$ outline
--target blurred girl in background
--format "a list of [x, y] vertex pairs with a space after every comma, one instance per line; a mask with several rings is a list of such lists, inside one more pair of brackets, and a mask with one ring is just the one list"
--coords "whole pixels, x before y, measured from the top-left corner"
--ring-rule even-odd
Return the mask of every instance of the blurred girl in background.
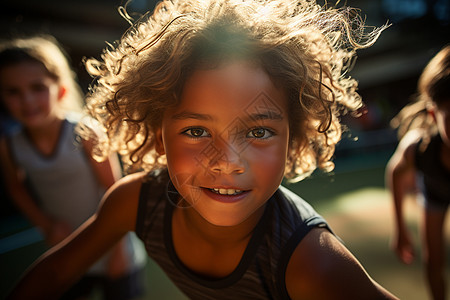
[[446, 292], [445, 275], [444, 226], [445, 216], [450, 200], [450, 46], [446, 46], [431, 60], [422, 73], [418, 85], [419, 94], [417, 101], [406, 106], [392, 121], [394, 126], [398, 128], [398, 132], [401, 139], [397, 149], [388, 163], [386, 171], [386, 180], [394, 201], [396, 230], [393, 242], [393, 248], [401, 260], [409, 265], [415, 257], [412, 240], [404, 218], [404, 199], [408, 192], [417, 190], [423, 203], [424, 217], [422, 230], [423, 248], [423, 258], [428, 285], [433, 299], [445, 299]]
[[[99, 163], [90, 155], [93, 144], [92, 140], [80, 140], [74, 130], [79, 122], [82, 103], [82, 94], [66, 57], [55, 40], [50, 37], [35, 37], [9, 41], [0, 45], [0, 97], [11, 116], [20, 123], [21, 127], [0, 140], [0, 156], [5, 184], [14, 203], [19, 209], [42, 233], [49, 247], [54, 246], [68, 236], [95, 212], [103, 194], [120, 176], [120, 167], [116, 156]], [[139, 245], [130, 234], [120, 240], [112, 250], [95, 264], [79, 282], [64, 295], [63, 299], [77, 299], [88, 295], [94, 286], [100, 286], [106, 299], [130, 299], [143, 293], [142, 277], [145, 258], [139, 258]]]

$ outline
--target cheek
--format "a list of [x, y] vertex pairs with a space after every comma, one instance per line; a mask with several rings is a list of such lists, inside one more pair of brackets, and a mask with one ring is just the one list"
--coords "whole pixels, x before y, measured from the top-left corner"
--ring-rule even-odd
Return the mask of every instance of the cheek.
[[282, 180], [284, 173], [286, 161], [286, 147], [276, 145], [261, 151], [255, 151], [249, 155], [252, 162], [251, 164], [254, 174], [258, 174], [260, 179], [267, 182], [280, 181]]
[[37, 104], [44, 108], [50, 107], [55, 105], [58, 103], [58, 99], [57, 94], [54, 93], [50, 91], [42, 91], [35, 94], [36, 96]]
[[52, 85], [47, 91], [43, 91], [43, 97], [47, 97], [50, 101], [57, 101], [62, 98], [61, 89], [62, 88], [58, 85]]
[[199, 165], [198, 159], [202, 149], [202, 145], [187, 145], [178, 138], [170, 138], [166, 139], [167, 143], [165, 143], [165, 152], [166, 154], [168, 167], [174, 172], [181, 173], [190, 172]]

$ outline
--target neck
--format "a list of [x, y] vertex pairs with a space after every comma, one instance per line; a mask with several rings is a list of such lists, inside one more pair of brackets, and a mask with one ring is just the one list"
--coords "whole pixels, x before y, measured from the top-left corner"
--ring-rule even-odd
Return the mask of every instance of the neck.
[[205, 220], [197, 211], [192, 208], [185, 209], [177, 207], [174, 211], [172, 221], [172, 234], [174, 249], [178, 257], [188, 269], [197, 274], [211, 278], [223, 278], [233, 272], [239, 264], [244, 254], [254, 230], [264, 211], [264, 206], [254, 213], [246, 220], [240, 224], [233, 226], [220, 226], [214, 225]]
[[59, 133], [59, 129], [62, 123], [63, 119], [63, 118], [58, 117], [54, 117], [43, 123], [38, 126], [28, 127], [25, 128], [27, 132], [30, 136], [35, 137], [46, 136], [46, 137], [55, 133]]
[[205, 242], [211, 245], [215, 245], [221, 247], [232, 247], [243, 242], [248, 242], [255, 228], [262, 216], [264, 212], [265, 205], [264, 205], [243, 222], [234, 226], [218, 226], [210, 223], [203, 218], [196, 210], [191, 207], [186, 209], [182, 208], [176, 208], [173, 215], [174, 221], [174, 225], [185, 229], [188, 235], [192, 235], [203, 240]]
[[28, 136], [31, 141], [40, 152], [45, 155], [49, 155], [53, 153], [58, 142], [60, 134], [62, 128], [63, 120], [58, 118], [55, 118], [41, 126], [30, 128], [25, 128], [26, 132]]

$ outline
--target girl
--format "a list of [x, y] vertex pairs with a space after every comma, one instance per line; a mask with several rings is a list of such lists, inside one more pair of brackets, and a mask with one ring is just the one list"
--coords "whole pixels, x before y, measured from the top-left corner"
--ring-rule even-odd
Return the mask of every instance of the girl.
[[[67, 60], [54, 39], [47, 36], [13, 40], [2, 44], [0, 50], [0, 91], [1, 99], [11, 116], [21, 124], [21, 129], [0, 140], [0, 156], [5, 184], [15, 204], [32, 223], [40, 229], [48, 245], [54, 246], [66, 237], [94, 213], [105, 190], [112, 185], [120, 173], [114, 172], [118, 165], [111, 160], [99, 163], [86, 154], [91, 152], [92, 142], [86, 140], [80, 143], [74, 131], [77, 121], [69, 112], [81, 111], [81, 94]], [[139, 245], [131, 240], [131, 235], [120, 240], [110, 253], [96, 263], [87, 274], [72, 290], [65, 294], [64, 299], [73, 299], [88, 295], [95, 283], [100, 282], [107, 299], [129, 299], [142, 288], [133, 281], [139, 279], [145, 260], [138, 261], [135, 256]], [[52, 276], [61, 272], [59, 267]]]
[[431, 60], [424, 70], [419, 80], [418, 87], [419, 94], [417, 101], [403, 108], [397, 117], [393, 119], [393, 125], [399, 128], [400, 143], [387, 166], [386, 172], [387, 184], [391, 191], [394, 203], [396, 222], [396, 232], [393, 241], [393, 248], [403, 262], [409, 264], [414, 258], [413, 244], [404, 219], [403, 210], [403, 204], [406, 193], [417, 187], [420, 192], [424, 208], [422, 235], [424, 248], [423, 255], [426, 271], [426, 276], [431, 294], [434, 299], [445, 299], [445, 277], [444, 224], [446, 212], [450, 201], [450, 46], [446, 46]]
[[[356, 81], [342, 76], [354, 54], [352, 49], [374, 43], [378, 30], [362, 46], [350, 30], [361, 25], [351, 10], [324, 9], [310, 1], [232, 1], [210, 0], [160, 2], [151, 16], [146, 16], [134, 25], [117, 46], [104, 52], [102, 62], [91, 60], [87, 68], [99, 79], [88, 98], [87, 109], [103, 126], [108, 138], [97, 141], [97, 156], [115, 149], [128, 158], [125, 163], [145, 171], [130, 175], [116, 183], [105, 195], [101, 209], [74, 234], [43, 256], [12, 292], [11, 299], [56, 297], [94, 261], [128, 231], [135, 231], [144, 242], [148, 253], [188, 297], [194, 299], [395, 299], [392, 295], [371, 279], [360, 264], [332, 233], [327, 224], [306, 202], [280, 185], [283, 177], [299, 180], [317, 167], [332, 170], [331, 157], [341, 132], [338, 117], [339, 111], [357, 109], [362, 103], [355, 92]], [[53, 268], [61, 265], [65, 271], [48, 283]]]

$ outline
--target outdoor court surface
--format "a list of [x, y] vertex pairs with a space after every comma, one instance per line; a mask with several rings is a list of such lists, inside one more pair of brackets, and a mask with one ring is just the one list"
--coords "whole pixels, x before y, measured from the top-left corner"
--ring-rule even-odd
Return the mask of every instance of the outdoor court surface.
[[[365, 168], [342, 170], [337, 170], [334, 175], [318, 175], [299, 183], [287, 186], [307, 200], [325, 217], [335, 232], [363, 265], [371, 276], [382, 285], [402, 299], [411, 300], [428, 300], [422, 275], [420, 260], [418, 259], [411, 265], [407, 266], [400, 263], [389, 248], [389, 241], [393, 228], [392, 210], [389, 196], [384, 188], [383, 180], [384, 168], [379, 166]], [[9, 250], [4, 250], [0, 255], [0, 300], [4, 297], [5, 292], [23, 271], [44, 249], [43, 243], [38, 241], [30, 245]], [[148, 296], [143, 299], [187, 299], [170, 283], [162, 272], [152, 261], [148, 263]], [[418, 232], [419, 208], [412, 199], [407, 204], [407, 212], [409, 223], [415, 235], [417, 255], [420, 256]], [[448, 283], [450, 283], [450, 245], [447, 241], [447, 267]], [[6, 220], [10, 223], [1, 222], [3, 233], [8, 223], [20, 228], [20, 224], [14, 224], [14, 220]], [[447, 221], [446, 228], [446, 240], [450, 241], [450, 227]], [[6, 243], [3, 234], [0, 241], [0, 248], [5, 249]], [[31, 233], [29, 238], [34, 238]]]

